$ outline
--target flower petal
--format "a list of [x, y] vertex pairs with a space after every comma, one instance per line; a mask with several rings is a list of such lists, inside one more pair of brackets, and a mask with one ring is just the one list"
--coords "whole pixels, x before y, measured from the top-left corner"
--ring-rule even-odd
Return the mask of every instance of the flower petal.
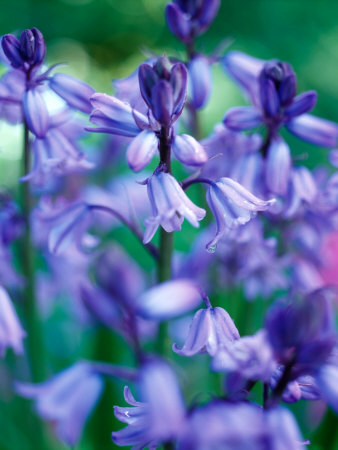
[[290, 121], [286, 125], [287, 129], [298, 137], [313, 144], [324, 147], [331, 148], [336, 147], [338, 134], [338, 126], [334, 123], [318, 117], [307, 114], [304, 114]]
[[166, 320], [185, 313], [195, 308], [201, 302], [201, 293], [199, 287], [192, 281], [188, 279], [179, 279], [177, 280], [169, 281], [156, 286], [143, 293], [138, 301], [138, 312], [143, 318], [154, 320]]

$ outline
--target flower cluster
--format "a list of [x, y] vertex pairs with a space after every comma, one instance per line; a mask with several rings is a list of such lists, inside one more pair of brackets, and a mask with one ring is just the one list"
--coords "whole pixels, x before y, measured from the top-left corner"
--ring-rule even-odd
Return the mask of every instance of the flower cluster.
[[[318, 99], [314, 90], [297, 94], [297, 78], [291, 64], [276, 60], [264, 61], [235, 50], [207, 55], [199, 51], [198, 39], [209, 27], [220, 9], [220, 0], [172, 0], [164, 9], [168, 28], [185, 46], [186, 58], [152, 54], [128, 77], [114, 81], [115, 95], [97, 92], [88, 84], [45, 66], [46, 45], [42, 33], [35, 28], [24, 30], [18, 38], [9, 33], [2, 38], [4, 74], [0, 79], [0, 118], [24, 129], [23, 172], [20, 196], [0, 192], [0, 354], [6, 367], [6, 353], [12, 349], [18, 359], [23, 353], [26, 360], [0, 371], [0, 395], [4, 379], [10, 379], [17, 394], [34, 402], [35, 411], [52, 429], [59, 441], [74, 448], [80, 441], [91, 415], [101, 414], [99, 435], [95, 436], [93, 447], [108, 445], [112, 428], [109, 408], [126, 427], [112, 432], [111, 439], [118, 446], [207, 450], [211, 449], [300, 450], [308, 443], [301, 435], [309, 436], [326, 404], [338, 412], [338, 343], [335, 325], [338, 210], [337, 149], [329, 153], [331, 167], [311, 169], [292, 154], [284, 128], [303, 141], [333, 150], [337, 145], [338, 125], [309, 114]], [[230, 108], [208, 136], [201, 124], [200, 110], [207, 105], [212, 85], [211, 64], [219, 64], [242, 90], [251, 105]], [[286, 404], [304, 401], [310, 426], [301, 428]], [[124, 407], [104, 387], [104, 380], [124, 382]], [[98, 142], [96, 165], [89, 163], [83, 155]], [[35, 433], [33, 448], [48, 448], [43, 433]], [[52, 113], [49, 96], [57, 96], [63, 108]], [[196, 229], [193, 239], [185, 229], [184, 218]], [[40, 185], [32, 197], [30, 182]], [[93, 168], [90, 180], [84, 169]], [[80, 140], [90, 135], [90, 145]], [[55, 175], [64, 181], [55, 184]], [[172, 239], [180, 231], [180, 239]]]

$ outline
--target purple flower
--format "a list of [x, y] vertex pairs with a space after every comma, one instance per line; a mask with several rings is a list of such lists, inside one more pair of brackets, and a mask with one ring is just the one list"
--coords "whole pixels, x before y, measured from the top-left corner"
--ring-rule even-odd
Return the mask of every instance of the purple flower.
[[201, 302], [201, 291], [197, 285], [193, 281], [186, 279], [176, 279], [178, 280], [169, 281], [162, 283], [148, 290], [140, 296], [137, 302], [137, 311], [143, 318], [154, 320], [167, 320], [190, 311], [196, 307]]
[[21, 182], [32, 180], [37, 184], [42, 184], [46, 183], [46, 179], [54, 175], [57, 177], [67, 174], [89, 170], [94, 167], [93, 163], [89, 162], [79, 148], [78, 140], [84, 132], [78, 133], [74, 133], [79, 123], [70, 116], [68, 110], [64, 110], [59, 114], [50, 117], [49, 124], [49, 128], [43, 138], [36, 137], [32, 143], [33, 161], [33, 166], [31, 171], [23, 177], [19, 178]]
[[[282, 400], [287, 403], [292, 403], [298, 401], [302, 398], [306, 400], [310, 400], [312, 401], [321, 399], [321, 394], [315, 379], [313, 376], [307, 375], [303, 375], [294, 380], [288, 383], [284, 391], [282, 396]], [[272, 375], [270, 383], [271, 388], [274, 389], [281, 377], [285, 368], [283, 366], [279, 366]]]
[[167, 232], [180, 230], [182, 223], [185, 217], [194, 227], [199, 227], [198, 221], [202, 220], [205, 215], [205, 210], [198, 207], [192, 203], [174, 177], [169, 173], [157, 171], [147, 180], [148, 195], [151, 205], [153, 215], [146, 220], [146, 228], [143, 240], [144, 243], [148, 243], [153, 237], [160, 224]]
[[161, 57], [151, 66], [145, 63], [139, 67], [139, 80], [141, 95], [151, 111], [154, 117], [161, 125], [166, 127], [171, 125], [181, 114], [186, 99], [187, 81], [187, 71], [183, 63], [172, 64], [165, 56]]
[[239, 338], [239, 333], [233, 321], [229, 315], [224, 309], [219, 307], [214, 308], [210, 307], [203, 309], [197, 311], [190, 326], [188, 335], [184, 346], [180, 349], [175, 343], [173, 346], [173, 351], [183, 356], [191, 356], [199, 353], [203, 353], [207, 352], [209, 355], [214, 356], [218, 350]]
[[220, 348], [218, 352], [214, 356], [212, 363], [212, 370], [230, 372], [235, 372], [238, 377], [242, 377], [249, 380], [261, 380], [265, 382], [269, 381], [277, 364], [274, 358], [272, 349], [267, 339], [265, 330], [262, 330], [252, 336], [248, 336], [240, 338], [229, 344]]
[[88, 362], [81, 362], [72, 366], [51, 378], [52, 379], [36, 385], [27, 383], [16, 382], [16, 390], [21, 396], [35, 400], [37, 413], [45, 420], [50, 422], [54, 427], [57, 437], [65, 444], [71, 446], [75, 446], [81, 437], [85, 423], [96, 404], [102, 392], [103, 386], [103, 381], [100, 376]]
[[216, 182], [210, 182], [211, 185], [207, 192], [207, 202], [215, 217], [217, 226], [217, 230], [215, 238], [207, 244], [207, 249], [213, 251], [217, 243], [227, 230], [237, 227], [246, 223], [254, 216], [257, 211], [263, 211], [276, 201], [273, 199], [267, 201], [259, 199], [238, 183], [228, 178], [222, 178]]
[[166, 19], [168, 27], [172, 33], [176, 35], [180, 40], [187, 43], [193, 41], [195, 37], [205, 32], [209, 27], [216, 15], [220, 5], [220, 0], [205, 0], [195, 1], [174, 0], [166, 6]]
[[112, 433], [112, 438], [115, 444], [121, 446], [132, 445], [136, 448], [143, 448], [147, 446], [150, 448], [156, 448], [160, 442], [164, 442], [172, 439], [181, 434], [185, 424], [185, 409], [181, 393], [174, 374], [170, 367], [160, 360], [155, 360], [145, 363], [142, 367], [140, 373], [139, 385], [142, 402], [137, 402], [131, 394], [129, 388], [125, 388], [124, 392], [125, 400], [133, 407], [114, 407], [115, 416], [122, 422], [127, 423], [127, 427], [119, 431]]
[[293, 370], [290, 381], [303, 374], [311, 374], [327, 361], [332, 351], [337, 339], [333, 324], [333, 314], [332, 307], [325, 290], [317, 290], [305, 297], [301, 302], [287, 305], [277, 304], [273, 306], [267, 314], [266, 325], [269, 340], [274, 352], [280, 363], [285, 365], [290, 364]]
[[[178, 441], [178, 450], [232, 449], [239, 449], [262, 450], [262, 444], [267, 442], [269, 434], [264, 422], [262, 410], [256, 405], [248, 403], [230, 403], [218, 401], [214, 401], [204, 406], [195, 409], [191, 412], [185, 431]], [[265, 447], [267, 448], [277, 450], [277, 447]]]
[[316, 145], [332, 148], [337, 145], [338, 127], [330, 122], [307, 114], [315, 105], [317, 96], [313, 90], [296, 96], [296, 77], [291, 66], [287, 63], [276, 61], [263, 62], [239, 52], [230, 52], [225, 58], [225, 67], [251, 98], [254, 107], [237, 107], [229, 110], [224, 119], [225, 125], [234, 130], [242, 130], [254, 128], [262, 123], [266, 125], [273, 141], [279, 129], [285, 125], [287, 129], [298, 137]]
[[25, 71], [31, 70], [34, 67], [38, 66], [42, 63], [45, 56], [46, 50], [44, 39], [41, 32], [35, 28], [27, 29], [22, 32], [19, 40], [13, 35], [9, 34], [4, 36], [2, 39], [2, 47], [4, 52], [10, 63], [15, 69], [19, 69]]
[[4, 356], [7, 348], [10, 347], [14, 350], [15, 353], [19, 354], [23, 354], [23, 339], [26, 335], [25, 331], [22, 328], [11, 301], [5, 289], [0, 285], [0, 356]]

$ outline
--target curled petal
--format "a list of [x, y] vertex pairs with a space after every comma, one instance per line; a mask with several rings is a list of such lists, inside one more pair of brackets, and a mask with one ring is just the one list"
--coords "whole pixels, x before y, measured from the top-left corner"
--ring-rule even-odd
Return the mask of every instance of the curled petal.
[[[137, 116], [143, 123], [147, 121], [146, 117], [137, 111], [132, 109], [130, 105], [112, 96], [98, 93], [93, 95], [91, 98], [92, 105], [97, 109], [93, 111], [90, 117], [91, 122], [105, 128], [105, 132], [109, 132], [109, 128], [111, 128], [111, 134], [120, 134], [126, 136], [135, 136], [141, 131], [135, 122], [134, 116]], [[96, 131], [94, 129], [90, 131]]]
[[290, 176], [291, 166], [291, 157], [290, 150], [288, 146], [282, 138], [278, 138], [273, 140], [269, 148], [266, 163], [266, 181], [267, 185], [271, 192], [276, 194], [283, 195], [286, 193]]
[[254, 128], [258, 126], [262, 123], [262, 115], [259, 110], [253, 107], [248, 106], [236, 107], [230, 109], [226, 114], [222, 122], [229, 128], [235, 131], [245, 130]]
[[147, 319], [156, 320], [166, 320], [185, 313], [195, 308], [201, 302], [201, 293], [199, 288], [193, 281], [186, 279], [177, 279], [179, 280], [170, 281], [163, 283], [150, 289], [143, 294], [141, 296], [138, 301], [138, 311], [141, 316]]
[[31, 132], [39, 138], [43, 138], [48, 130], [49, 122], [49, 118], [47, 108], [42, 96], [37, 89], [31, 89], [24, 93], [23, 102], [23, 110], [26, 122]]
[[202, 145], [192, 137], [188, 135], [183, 134], [174, 138], [173, 146], [173, 150], [178, 160], [187, 165], [194, 166], [198, 166], [202, 165], [208, 161], [208, 156], [204, 149]]
[[334, 123], [318, 117], [307, 114], [302, 114], [302, 115], [290, 121], [286, 124], [287, 129], [298, 137], [313, 144], [324, 147], [333, 148], [337, 145], [338, 129], [337, 125]]
[[58, 73], [50, 79], [49, 85], [54, 92], [55, 92], [68, 103], [71, 107], [79, 110], [83, 112], [88, 114], [92, 111], [92, 107], [90, 99], [95, 92], [93, 88], [89, 85], [69, 75]]

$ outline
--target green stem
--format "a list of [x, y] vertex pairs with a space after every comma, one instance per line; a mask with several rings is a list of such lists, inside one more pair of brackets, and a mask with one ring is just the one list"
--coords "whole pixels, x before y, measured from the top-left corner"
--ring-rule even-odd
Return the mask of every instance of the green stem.
[[[171, 277], [171, 268], [173, 249], [173, 233], [167, 233], [161, 226], [160, 233], [160, 239], [159, 254], [157, 270], [158, 268], [158, 274], [157, 278], [159, 283], [169, 280]], [[160, 354], [164, 355], [168, 353], [170, 348], [170, 343], [168, 339], [167, 332], [167, 324], [164, 322], [162, 322], [159, 327], [159, 332], [157, 344], [157, 350]]]
[[[22, 270], [25, 278], [24, 301], [24, 306], [25, 320], [27, 335], [26, 341], [31, 370], [32, 378], [34, 382], [42, 381], [45, 377], [45, 357], [41, 326], [36, 303], [35, 292], [35, 265], [34, 250], [32, 244], [32, 234], [30, 218], [32, 206], [32, 201], [29, 182], [25, 182], [21, 184], [22, 190], [21, 195], [22, 209], [25, 222], [25, 229], [22, 241]], [[22, 171], [24, 175], [29, 172], [31, 163], [31, 156], [28, 125], [25, 122], [24, 126], [23, 163]]]

